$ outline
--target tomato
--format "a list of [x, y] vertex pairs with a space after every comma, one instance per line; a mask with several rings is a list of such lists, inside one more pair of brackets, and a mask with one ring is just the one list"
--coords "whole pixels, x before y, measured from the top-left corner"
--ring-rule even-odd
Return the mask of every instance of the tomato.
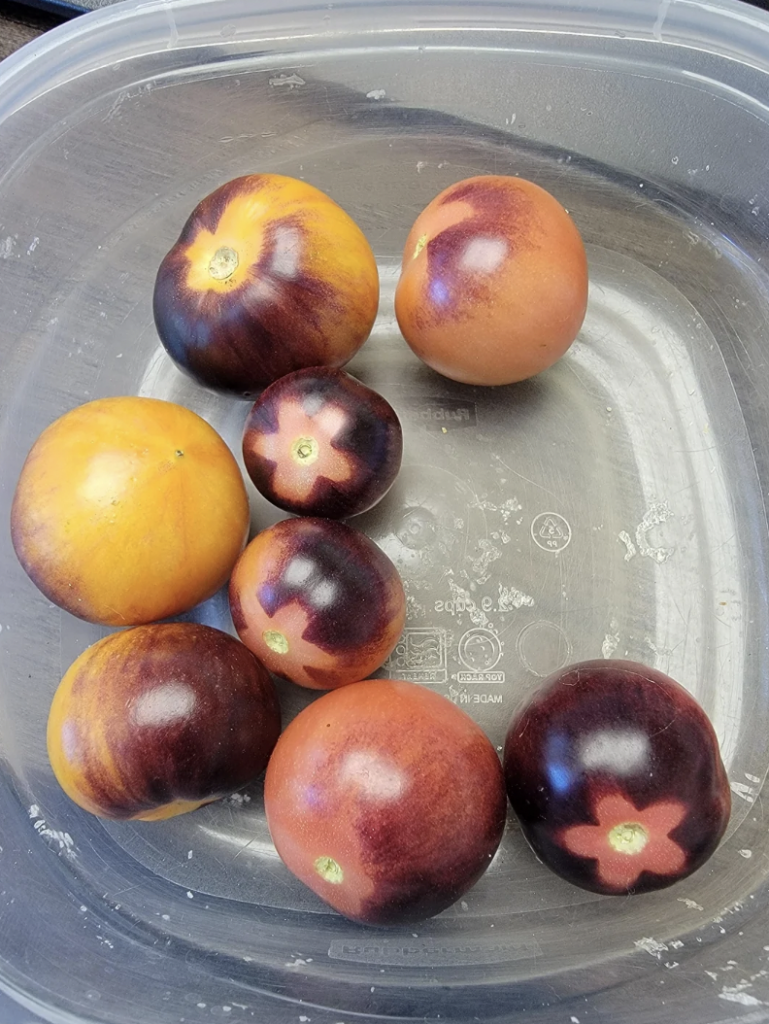
[[241, 639], [273, 673], [312, 689], [329, 689], [363, 679], [382, 665], [399, 639], [405, 619], [405, 594], [398, 572], [384, 553], [367, 536], [343, 523], [325, 519], [305, 517], [285, 520], [261, 532], [249, 544], [235, 566], [230, 583], [230, 606], [234, 625]]
[[248, 500], [239, 467], [222, 438], [200, 416], [176, 404], [148, 398], [118, 397], [97, 400], [75, 408], [50, 425], [35, 442], [21, 472], [12, 504], [11, 533], [16, 554], [31, 579], [51, 601], [85, 620], [111, 625], [135, 625], [178, 614], [208, 598], [225, 584], [246, 540], [249, 524]]
[[376, 316], [379, 294], [378, 266], [365, 236], [346, 212], [321, 191], [302, 181], [277, 174], [252, 174], [229, 181], [201, 201], [192, 212], [177, 241], [160, 264], [154, 288], [154, 317], [160, 339], [173, 360], [198, 382], [215, 390], [250, 395], [283, 375], [304, 367], [320, 365], [338, 367], [347, 362], [367, 339]]
[[350, 919], [373, 924], [395, 924], [422, 920], [445, 909], [476, 883], [486, 870], [501, 840], [507, 810], [499, 757], [481, 728], [463, 711], [446, 698], [415, 683], [373, 679], [337, 690], [313, 702], [290, 723], [276, 745], [265, 776], [265, 812], [273, 841], [286, 866], [325, 901]]
[[585, 316], [588, 290], [588, 267], [582, 238], [569, 215], [552, 195], [534, 183], [514, 177], [491, 175], [462, 180], [440, 193], [417, 218], [407, 238], [395, 299], [395, 310], [401, 332], [415, 353], [435, 370], [448, 377], [468, 384], [495, 385], [512, 383], [533, 376], [553, 364], [564, 354], [576, 337]]
[[280, 732], [280, 709], [270, 674], [238, 640], [219, 630], [190, 622], [143, 626], [111, 634], [84, 651], [68, 670], [54, 695], [48, 722], [48, 753], [55, 775], [66, 793], [84, 809], [103, 817], [155, 820], [181, 814], [236, 790], [262, 773]]
[[526, 836], [539, 858], [561, 876], [583, 888], [605, 894], [625, 894], [664, 888], [696, 871], [713, 853], [728, 823], [731, 803], [729, 783], [721, 758], [717, 738], [707, 716], [687, 690], [668, 676], [637, 663], [604, 659], [570, 665], [545, 681], [530, 703], [515, 716], [508, 729], [504, 757], [508, 795]]
[[243, 453], [246, 469], [261, 493], [280, 508], [299, 514], [340, 518], [361, 514], [379, 501], [390, 488], [400, 468], [402, 452], [402, 431], [398, 417], [388, 402], [380, 395], [340, 369], [312, 368], [285, 375], [266, 389], [252, 407], [243, 430]]

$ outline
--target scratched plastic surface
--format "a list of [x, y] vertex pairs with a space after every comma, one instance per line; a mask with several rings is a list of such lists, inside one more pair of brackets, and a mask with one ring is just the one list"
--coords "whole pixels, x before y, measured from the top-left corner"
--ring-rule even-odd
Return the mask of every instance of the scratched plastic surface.
[[[407, 629], [382, 674], [419, 681], [459, 703], [501, 744], [509, 717], [543, 677], [570, 661], [601, 656], [634, 658], [673, 674], [700, 700], [715, 724], [732, 784], [734, 809], [726, 839], [708, 866], [670, 890], [634, 899], [599, 898], [559, 881], [535, 860], [512, 822], [488, 874], [456, 907], [412, 930], [355, 927], [330, 912], [283, 869], [268, 836], [259, 784], [219, 804], [163, 824], [102, 824], [71, 805], [53, 782], [43, 747], [48, 702], [63, 670], [101, 631], [53, 609], [22, 575], [5, 533], [0, 540], [0, 809], [0, 983], [46, 1020], [118, 1022], [291, 1021], [325, 1024], [355, 1019], [664, 1022], [769, 1019], [766, 905], [769, 843], [761, 795], [769, 761], [766, 522], [762, 495], [769, 489], [769, 279], [766, 274], [769, 19], [737, 4], [657, 3], [454, 6], [364, 4], [254, 10], [245, 0], [125, 5], [54, 32], [36, 56], [9, 61], [0, 83], [0, 324], [0, 498], [4, 523], [22, 458], [41, 428], [72, 405], [104, 394], [133, 393], [174, 399], [204, 414], [236, 451], [247, 406], [200, 390], [176, 371], [160, 348], [150, 313], [154, 270], [197, 200], [227, 178], [258, 169], [302, 176], [340, 201], [368, 234], [381, 268], [383, 303], [372, 337], [348, 368], [392, 402], [404, 424], [406, 458], [398, 481], [381, 505], [355, 521], [392, 557], [409, 595]], [[401, 248], [414, 216], [439, 190], [464, 176], [487, 172], [521, 174], [552, 190], [574, 216], [589, 249], [590, 309], [578, 340], [561, 363], [531, 382], [497, 390], [448, 383], [418, 363], [399, 336], [391, 307]], [[221, 594], [193, 615], [231, 630]], [[280, 692], [287, 721], [311, 696], [286, 683]], [[252, 491], [254, 530], [281, 517]]]

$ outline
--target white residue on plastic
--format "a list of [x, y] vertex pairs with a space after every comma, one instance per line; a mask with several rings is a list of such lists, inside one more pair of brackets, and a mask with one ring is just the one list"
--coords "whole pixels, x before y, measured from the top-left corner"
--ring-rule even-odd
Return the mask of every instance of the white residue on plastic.
[[450, 577], [447, 581], [453, 598], [455, 599], [452, 603], [453, 606], [457, 607], [462, 611], [466, 611], [474, 624], [478, 626], [487, 627], [491, 625], [490, 621], [484, 611], [479, 607], [471, 596], [469, 591], [455, 583]]
[[499, 596], [498, 601], [498, 608], [501, 613], [518, 609], [522, 607], [532, 607], [536, 604], [533, 597], [512, 586], [506, 587], [500, 583], [498, 587]]
[[35, 236], [32, 240], [27, 250], [27, 255], [32, 255], [40, 242], [40, 237]]
[[240, 807], [251, 802], [251, 796], [245, 793], [238, 793], [236, 792], [225, 798], [224, 802], [231, 805]]
[[730, 785], [731, 791], [741, 798], [745, 800], [749, 803], [753, 803], [756, 797], [757, 793], [753, 786], [731, 780]]
[[478, 584], [482, 584], [488, 581], [489, 575], [489, 567], [493, 562], [502, 557], [502, 552], [489, 541], [485, 539], [481, 539], [478, 546], [481, 548], [481, 554], [476, 558], [469, 558], [472, 570]]
[[753, 855], [752, 850], [748, 849], [739, 849], [738, 854], [745, 859], [750, 859]]
[[667, 952], [669, 948], [666, 943], [658, 941], [651, 937], [644, 937], [634, 942], [635, 947], [640, 951], [643, 951], [660, 960], [663, 952]]
[[269, 85], [272, 87], [287, 87], [290, 89], [306, 85], [305, 80], [295, 73], [289, 74], [282, 73], [269, 79]]
[[653, 653], [658, 656], [670, 657], [673, 653], [673, 649], [659, 646], [650, 636], [644, 636], [644, 642]]
[[286, 962], [284, 966], [291, 968], [301, 967], [306, 965], [308, 961], [304, 959], [297, 956], [293, 961]]
[[33, 803], [28, 810], [28, 815], [33, 821], [33, 829], [59, 852], [72, 857], [76, 856], [74, 841], [69, 833], [49, 828], [45, 819], [41, 816], [39, 806]]
[[693, 900], [685, 897], [678, 897], [676, 901], [683, 903], [689, 910], [703, 911], [704, 909], [700, 904]]
[[0, 242], [0, 259], [9, 259], [13, 254], [15, 240], [12, 236], [8, 236]]
[[480, 500], [476, 498], [471, 504], [472, 507], [488, 512], [495, 512], [500, 514], [504, 523], [507, 523], [512, 514], [523, 509], [523, 507], [516, 497], [511, 497], [501, 504], [497, 504], [488, 500]]
[[624, 555], [624, 561], [629, 561], [637, 554], [637, 550], [628, 532], [623, 530], [619, 532], [618, 536], [620, 541], [622, 541], [626, 547], [626, 551]]
[[650, 558], [659, 564], [664, 563], [673, 555], [675, 548], [657, 547], [650, 545], [648, 539], [649, 532], [652, 528], [665, 522], [674, 515], [667, 502], [659, 502], [651, 505], [636, 528], [635, 534], [637, 547], [641, 555]]
[[366, 95], [366, 98], [373, 100], [378, 101], [385, 99], [387, 94], [385, 89], [381, 88], [371, 89]]
[[606, 633], [601, 648], [602, 655], [604, 659], [608, 659], [612, 657], [616, 651], [620, 642], [620, 638], [618, 622], [613, 618], [610, 622], [610, 627], [611, 633]]
[[[417, 162], [416, 167], [417, 173], [421, 173], [424, 168], [428, 166], [427, 162], [421, 160]], [[447, 428], [444, 428], [444, 432], [445, 430]]]
[[732, 986], [723, 986], [722, 990], [717, 996], [726, 1001], [738, 1003], [745, 1006], [759, 1006], [767, 1005], [753, 995], [747, 992], [746, 989], [751, 988], [753, 984], [746, 980]]

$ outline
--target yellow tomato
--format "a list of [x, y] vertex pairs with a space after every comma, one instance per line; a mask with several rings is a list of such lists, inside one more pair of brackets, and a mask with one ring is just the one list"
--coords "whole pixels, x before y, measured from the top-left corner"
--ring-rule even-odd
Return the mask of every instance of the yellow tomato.
[[214, 594], [226, 581], [246, 539], [249, 521], [248, 499], [238, 465], [222, 438], [198, 415], [179, 405], [150, 398], [118, 397], [93, 401], [71, 410], [43, 431], [28, 455], [15, 492], [11, 516], [12, 540], [19, 560], [31, 579], [49, 599], [84, 620], [112, 625], [140, 624], [181, 613]]

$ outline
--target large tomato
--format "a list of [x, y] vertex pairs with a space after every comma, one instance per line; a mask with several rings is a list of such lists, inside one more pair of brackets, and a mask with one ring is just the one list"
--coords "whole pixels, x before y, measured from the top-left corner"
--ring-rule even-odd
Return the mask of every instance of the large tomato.
[[468, 890], [486, 870], [501, 840], [507, 811], [500, 759], [483, 731], [467, 714], [443, 696], [413, 683], [372, 679], [336, 690], [313, 702], [295, 718], [277, 741], [265, 778], [265, 807], [269, 828], [279, 854], [290, 870], [330, 905], [351, 919], [373, 924], [392, 924], [421, 920], [442, 911]]
[[276, 174], [252, 174], [227, 182], [199, 203], [159, 268], [154, 291], [154, 316], [161, 342], [180, 367], [202, 384], [218, 390], [249, 395], [291, 371], [310, 366], [342, 366], [367, 339], [377, 312], [379, 292], [378, 266], [365, 236], [346, 212], [321, 191], [300, 180]]
[[219, 630], [195, 623], [161, 623], [113, 633], [86, 649], [64, 675], [53, 699], [47, 728], [48, 753], [55, 775], [66, 793], [84, 809], [106, 818], [156, 820], [184, 813], [240, 788], [263, 772], [280, 730], [280, 708], [269, 672], [238, 640]]
[[465, 383], [485, 385], [508, 384], [528, 378], [555, 363], [573, 342], [585, 317], [588, 289], [587, 261], [582, 239], [570, 216], [553, 196], [535, 183], [514, 177], [491, 175], [465, 179], [441, 192], [417, 218], [406, 241], [400, 277], [395, 294], [395, 310], [402, 334], [415, 353], [440, 374]]
[[249, 523], [248, 499], [238, 465], [222, 438], [200, 416], [176, 404], [148, 398], [118, 397], [96, 400], [71, 410], [45, 429], [31, 449], [18, 481], [11, 512], [12, 539], [18, 558], [31, 579], [50, 600], [83, 619], [110, 625], [136, 625], [180, 613], [212, 595], [225, 583], [246, 540]]

